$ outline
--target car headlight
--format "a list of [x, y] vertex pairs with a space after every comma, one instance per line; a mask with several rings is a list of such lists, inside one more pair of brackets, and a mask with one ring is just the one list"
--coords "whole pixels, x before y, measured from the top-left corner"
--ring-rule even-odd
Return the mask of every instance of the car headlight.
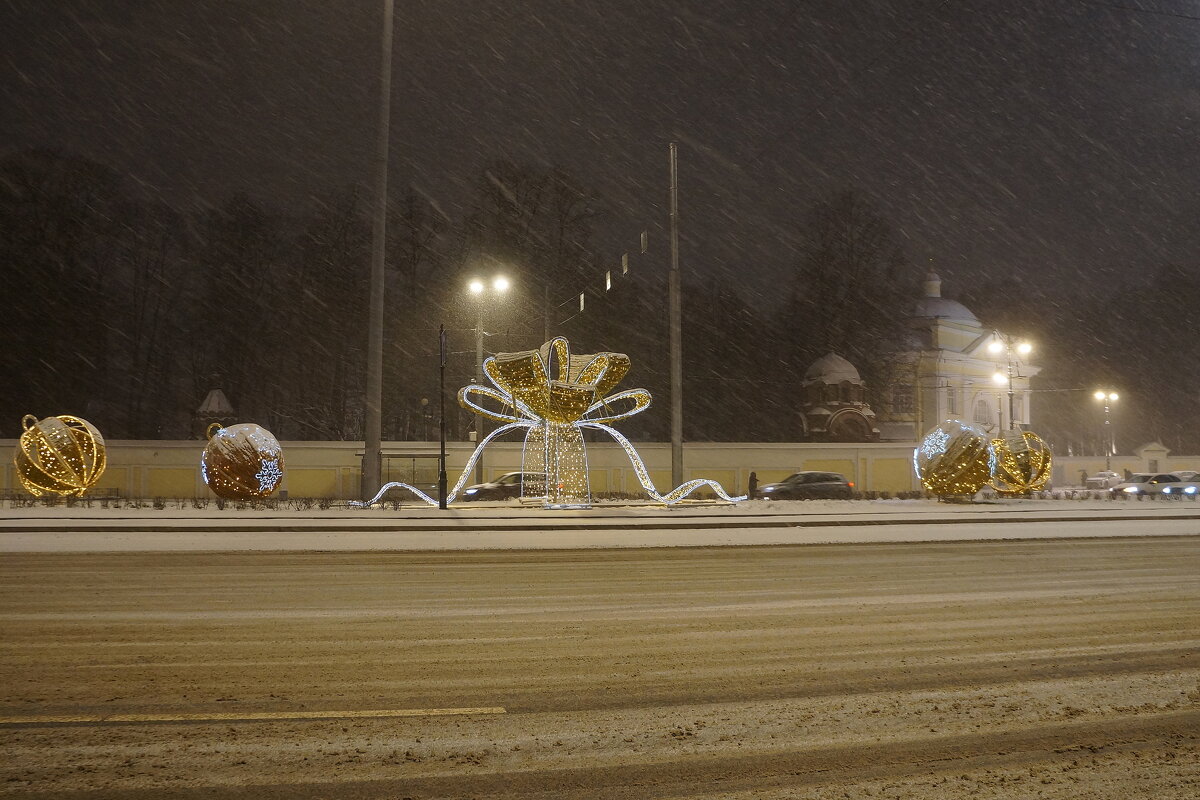
[[1137, 493], [1139, 490], [1139, 488], [1135, 486], [1128, 486], [1130, 487], [1125, 487], [1123, 491], [1127, 493]]
[[1181, 490], [1185, 493], [1190, 494], [1197, 494], [1197, 486], [1190, 486]]
[[466, 495], [472, 495], [478, 493], [479, 490], [474, 488], [469, 488], [471, 489], [466, 489], [464, 493]]

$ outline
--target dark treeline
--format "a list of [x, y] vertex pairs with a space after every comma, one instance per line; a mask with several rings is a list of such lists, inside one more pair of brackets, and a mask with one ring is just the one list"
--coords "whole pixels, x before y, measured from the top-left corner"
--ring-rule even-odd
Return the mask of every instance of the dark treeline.
[[[362, 439], [370, 220], [368, 199], [351, 188], [316, 200], [301, 214], [282, 214], [241, 195], [187, 214], [140, 198], [112, 171], [87, 159], [34, 150], [0, 160], [0, 261], [5, 271], [1, 327], [5, 369], [0, 401], [0, 437], [16, 437], [21, 416], [72, 413], [88, 418], [109, 438], [187, 438], [201, 435], [194, 413], [211, 388], [222, 388], [240, 419], [264, 424], [281, 439]], [[621, 424], [632, 439], [668, 438], [666, 238], [652, 229], [648, 253], [639, 253], [636, 230], [628, 244], [630, 273], [621, 276], [620, 254], [597, 244], [594, 231], [614, 215], [603, 199], [567, 174], [498, 160], [483, 169], [467, 210], [456, 218], [415, 192], [394, 193], [389, 211], [384, 381], [385, 439], [436, 439], [438, 324], [447, 325], [451, 351], [446, 383], [450, 436], [464, 439], [472, 418], [458, 409], [452, 393], [474, 377], [477, 301], [466, 293], [466, 279], [504, 273], [514, 282], [509, 294], [482, 300], [486, 353], [535, 348], [549, 335], [566, 335], [578, 352], [628, 352], [634, 368], [622, 387], [645, 386], [657, 399], [651, 410]], [[792, 279], [770, 298], [748, 296], [743, 286], [689, 275], [685, 281], [685, 439], [792, 442], [800, 432], [796, 395], [807, 364], [834, 349], [859, 366], [876, 407], [890, 382], [888, 354], [907, 341], [905, 324], [925, 268], [909, 264], [894, 228], [865, 197], [849, 190], [829, 197], [795, 217], [801, 242]], [[1166, 314], [1187, 320], [1200, 305], [1196, 271], [1173, 269], [1140, 279], [1137, 292], [1091, 292], [1071, 301], [984, 284], [959, 293], [983, 320], [1040, 338], [1039, 425], [1054, 439], [1087, 450], [1094, 412], [1089, 390], [1102, 381], [1125, 391], [1121, 435], [1132, 444], [1155, 438], [1176, 449], [1197, 451], [1197, 378], [1195, 333], [1163, 325]], [[1163, 336], [1178, 347], [1143, 348]]]

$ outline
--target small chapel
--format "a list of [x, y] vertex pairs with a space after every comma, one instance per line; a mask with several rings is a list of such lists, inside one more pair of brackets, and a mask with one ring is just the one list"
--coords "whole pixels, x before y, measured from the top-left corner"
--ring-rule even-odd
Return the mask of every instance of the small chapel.
[[867, 442], [880, 440], [880, 432], [875, 423], [875, 414], [866, 401], [866, 389], [858, 371], [851, 363], [836, 353], [831, 352], [818, 359], [809, 366], [802, 381], [800, 395], [802, 438], [807, 441], [822, 442]]

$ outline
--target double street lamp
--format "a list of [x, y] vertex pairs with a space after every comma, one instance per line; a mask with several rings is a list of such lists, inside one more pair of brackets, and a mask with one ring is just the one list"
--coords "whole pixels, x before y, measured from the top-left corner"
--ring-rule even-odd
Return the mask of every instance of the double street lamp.
[[[483, 326], [486, 297], [489, 293], [494, 299], [504, 295], [510, 287], [510, 281], [502, 275], [492, 277], [489, 285], [481, 279], [472, 279], [468, 284], [468, 291], [475, 297], [477, 310], [475, 331], [476, 343], [476, 366], [475, 381], [478, 386], [483, 384], [483, 345], [484, 331]], [[483, 440], [483, 416], [477, 413], [475, 417], [475, 440], [477, 444]], [[476, 483], [483, 483], [483, 457], [482, 450], [476, 463]]]
[[1111, 421], [1110, 406], [1118, 400], [1119, 396], [1115, 391], [1105, 390], [1097, 390], [1094, 394], [1095, 399], [1103, 403], [1104, 419], [1104, 429], [1105, 455], [1106, 459], [1105, 472], [1111, 471], [1111, 458], [1115, 453], [1115, 441]]
[[1007, 363], [1007, 373], [997, 371], [992, 378], [998, 386], [1007, 386], [1009, 414], [1009, 427], [1016, 430], [1015, 396], [1013, 380], [1016, 375], [1014, 353], [1020, 356], [1027, 356], [1033, 351], [1033, 345], [1026, 340], [1015, 344], [1011, 337], [997, 332], [994, 339], [988, 344], [988, 351], [995, 355], [1005, 352]]

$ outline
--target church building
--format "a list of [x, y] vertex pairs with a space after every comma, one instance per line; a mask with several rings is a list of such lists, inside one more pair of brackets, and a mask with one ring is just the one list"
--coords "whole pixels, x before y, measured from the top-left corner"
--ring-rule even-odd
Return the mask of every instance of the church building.
[[944, 419], [958, 419], [975, 424], [992, 433], [1014, 427], [1030, 426], [1030, 380], [1040, 369], [1030, 362], [1031, 348], [1019, 338], [985, 326], [965, 305], [941, 295], [941, 280], [932, 270], [925, 278], [923, 296], [918, 301], [911, 320], [908, 339], [894, 355], [891, 383], [876, 417], [881, 439], [888, 441], [915, 441]]

